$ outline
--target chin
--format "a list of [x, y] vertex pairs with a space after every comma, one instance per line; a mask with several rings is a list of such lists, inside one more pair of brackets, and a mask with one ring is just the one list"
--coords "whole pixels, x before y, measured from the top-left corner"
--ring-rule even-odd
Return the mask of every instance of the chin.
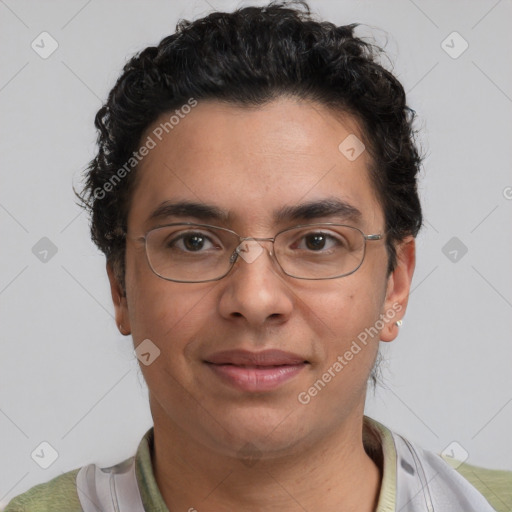
[[220, 425], [215, 425], [214, 431], [210, 430], [208, 434], [211, 448], [231, 457], [244, 459], [245, 458], [253, 459], [259, 457], [274, 458], [289, 452], [294, 445], [300, 444], [304, 437], [307, 437], [307, 426], [291, 411], [283, 408], [273, 409], [261, 407], [250, 408], [244, 407], [222, 415], [224, 419]]

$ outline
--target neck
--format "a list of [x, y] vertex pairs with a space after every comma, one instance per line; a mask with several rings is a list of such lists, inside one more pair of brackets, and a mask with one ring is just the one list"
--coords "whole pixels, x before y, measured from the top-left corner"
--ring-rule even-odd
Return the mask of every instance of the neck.
[[377, 504], [382, 476], [382, 468], [368, 456], [363, 440], [363, 419], [361, 414], [358, 421], [354, 421], [319, 442], [307, 447], [296, 447], [289, 452], [273, 458], [258, 457], [242, 461], [208, 449], [207, 445], [196, 442], [175, 424], [155, 422], [152, 460], [156, 481], [168, 509], [172, 512], [181, 510], [207, 512], [231, 511], [237, 508], [249, 512], [263, 511], [282, 512], [313, 510], [344, 512], [375, 512]]

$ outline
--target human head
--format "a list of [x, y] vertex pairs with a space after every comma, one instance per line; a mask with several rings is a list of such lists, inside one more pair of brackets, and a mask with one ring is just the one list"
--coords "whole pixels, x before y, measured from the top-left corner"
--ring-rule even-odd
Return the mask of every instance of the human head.
[[[136, 346], [148, 338], [163, 354], [143, 370], [148, 386], [155, 425], [178, 426], [212, 448], [222, 450], [254, 435], [263, 442], [263, 432], [285, 409], [299, 404], [289, 396], [305, 388], [352, 346], [351, 341], [373, 325], [382, 326], [374, 330], [366, 350], [356, 347], [357, 359], [315, 404], [296, 415], [300, 425], [289, 426], [295, 435], [272, 440], [274, 453], [289, 441], [300, 443], [301, 431], [311, 441], [361, 413], [367, 380], [378, 352], [378, 340], [391, 341], [398, 331], [382, 319], [405, 308], [414, 265], [414, 239], [422, 220], [415, 182], [420, 159], [414, 143], [411, 116], [401, 84], [377, 62], [378, 49], [354, 36], [355, 26], [340, 27], [315, 21], [304, 3], [274, 4], [264, 8], [249, 7], [230, 13], [214, 13], [193, 23], [180, 22], [177, 33], [164, 39], [157, 47], [147, 48], [129, 62], [95, 121], [100, 132], [98, 154], [89, 166], [84, 197], [92, 209], [92, 237], [105, 253], [118, 325], [124, 334], [131, 333]], [[266, 256], [247, 266], [240, 264], [226, 278], [215, 283], [187, 284], [165, 281], [150, 273], [140, 239], [155, 221], [149, 220], [151, 210], [163, 201], [179, 196], [215, 204], [232, 215], [229, 227], [244, 236], [271, 237], [277, 232], [271, 213], [309, 193], [313, 196], [346, 195], [364, 212], [362, 224], [365, 233], [383, 233], [385, 242], [374, 247], [360, 270], [340, 281], [307, 281], [291, 283], [266, 267]], [[301, 378], [266, 402], [265, 396], [246, 402], [212, 381], [207, 359], [214, 350], [278, 348], [298, 353], [309, 365]], [[367, 150], [352, 162], [337, 146], [351, 134], [360, 139]], [[227, 420], [223, 430], [203, 414], [211, 409]], [[338, 396], [337, 409], [331, 406]]]

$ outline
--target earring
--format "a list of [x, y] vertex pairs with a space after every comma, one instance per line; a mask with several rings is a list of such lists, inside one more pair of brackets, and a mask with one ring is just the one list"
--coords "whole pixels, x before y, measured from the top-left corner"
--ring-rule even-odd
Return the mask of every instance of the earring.
[[399, 327], [401, 327], [403, 323], [403, 321], [401, 320], [399, 320], [394, 323]]

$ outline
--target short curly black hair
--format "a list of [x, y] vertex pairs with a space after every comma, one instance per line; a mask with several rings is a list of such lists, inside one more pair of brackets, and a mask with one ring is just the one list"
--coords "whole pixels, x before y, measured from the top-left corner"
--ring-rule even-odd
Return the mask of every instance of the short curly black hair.
[[[378, 61], [383, 49], [354, 35], [357, 24], [341, 26], [317, 20], [305, 1], [271, 2], [266, 7], [245, 7], [230, 13], [216, 12], [192, 22], [183, 19], [177, 24], [175, 33], [165, 38], [156, 46], [147, 47], [128, 61], [104, 105], [96, 114], [95, 125], [98, 130], [98, 152], [86, 169], [84, 188], [78, 195], [83, 206], [90, 210], [92, 239], [106, 257], [124, 291], [125, 230], [136, 173], [135, 152], [140, 148], [142, 134], [159, 117], [193, 101], [214, 100], [244, 106], [263, 105], [281, 96], [290, 96], [317, 102], [338, 112], [352, 115], [360, 124], [365, 144], [371, 156], [370, 178], [384, 212], [386, 227], [386, 244], [389, 258], [388, 273], [396, 267], [396, 243], [410, 235], [416, 236], [422, 224], [422, 212], [417, 190], [417, 177], [421, 162], [413, 127], [414, 113], [406, 104], [406, 97], [402, 84]], [[126, 162], [132, 162], [133, 170], [126, 168]]]

